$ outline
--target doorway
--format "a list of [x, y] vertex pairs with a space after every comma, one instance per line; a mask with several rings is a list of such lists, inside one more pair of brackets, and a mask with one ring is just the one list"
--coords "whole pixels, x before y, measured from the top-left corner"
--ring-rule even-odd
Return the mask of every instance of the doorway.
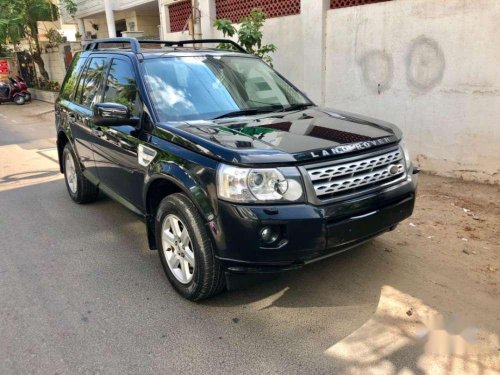
[[124, 19], [120, 20], [118, 20], [115, 22], [116, 36], [118, 37], [122, 37], [122, 32], [127, 31], [127, 29], [126, 20]]

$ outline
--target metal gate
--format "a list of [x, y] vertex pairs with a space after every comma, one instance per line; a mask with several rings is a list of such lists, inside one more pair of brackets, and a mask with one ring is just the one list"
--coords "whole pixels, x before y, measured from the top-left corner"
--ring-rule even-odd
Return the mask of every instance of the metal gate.
[[36, 81], [36, 71], [34, 62], [30, 54], [26, 52], [16, 52], [17, 60], [18, 62], [19, 72], [21, 76], [28, 86], [32, 87]]

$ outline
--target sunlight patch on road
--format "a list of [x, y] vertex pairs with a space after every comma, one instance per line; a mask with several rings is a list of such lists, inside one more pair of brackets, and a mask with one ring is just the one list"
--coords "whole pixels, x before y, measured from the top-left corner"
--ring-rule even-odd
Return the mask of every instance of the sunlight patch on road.
[[16, 188], [57, 180], [62, 178], [62, 174], [60, 174], [59, 169], [57, 152], [57, 148], [41, 149], [26, 149], [18, 145], [14, 144], [12, 145], [0, 146], [0, 191], [4, 191]]
[[267, 297], [255, 302], [251, 304], [254, 309], [257, 310], [263, 310], [273, 306], [274, 302], [280, 299], [284, 294], [290, 290], [290, 287], [284, 287], [283, 289]]
[[500, 356], [498, 352], [499, 344], [497, 335], [469, 325], [454, 315], [444, 316], [421, 301], [390, 286], [383, 286], [377, 310], [373, 317], [357, 330], [325, 351], [326, 355], [345, 365], [348, 374], [407, 374], [420, 373], [445, 374], [469, 374], [473, 373], [490, 374], [498, 374], [500, 370]]

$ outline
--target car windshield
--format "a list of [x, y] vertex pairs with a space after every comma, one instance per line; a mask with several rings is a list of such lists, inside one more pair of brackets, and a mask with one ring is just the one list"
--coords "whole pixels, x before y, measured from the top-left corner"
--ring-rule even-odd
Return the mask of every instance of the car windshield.
[[308, 99], [283, 79], [272, 69], [258, 58], [235, 56], [209, 56], [173, 57], [145, 60], [145, 79], [149, 88], [154, 105], [161, 121], [179, 121], [209, 119], [220, 117], [230, 117], [245, 114], [249, 114], [279, 110], [300, 105], [311, 105]]

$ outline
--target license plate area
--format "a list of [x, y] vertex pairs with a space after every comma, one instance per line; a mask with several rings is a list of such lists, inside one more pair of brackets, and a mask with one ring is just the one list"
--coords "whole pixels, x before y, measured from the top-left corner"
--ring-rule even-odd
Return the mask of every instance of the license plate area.
[[368, 238], [384, 231], [397, 224], [411, 215], [413, 211], [414, 203], [414, 195], [396, 203], [371, 211], [341, 220], [337, 222], [332, 222], [327, 224], [327, 248], [331, 249], [335, 247], [358, 241], [364, 238]]

